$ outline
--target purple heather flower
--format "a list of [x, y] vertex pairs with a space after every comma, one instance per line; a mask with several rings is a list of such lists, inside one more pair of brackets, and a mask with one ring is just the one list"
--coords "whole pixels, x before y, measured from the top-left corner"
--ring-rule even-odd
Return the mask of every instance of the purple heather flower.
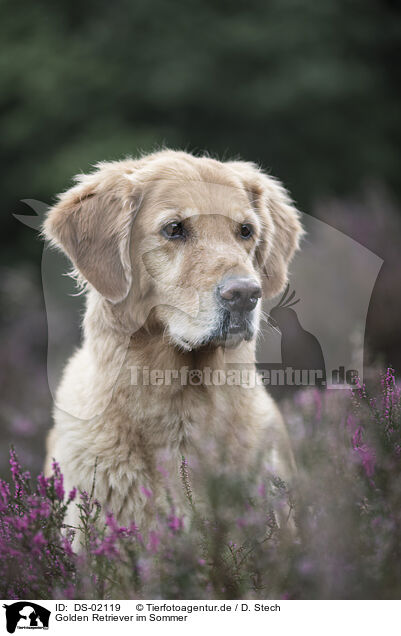
[[123, 535], [127, 533], [127, 528], [119, 526], [115, 518], [113, 513], [109, 511], [106, 515], [106, 524], [113, 534], [117, 536], [119, 535]]
[[68, 501], [70, 501], [70, 502], [75, 500], [77, 492], [77, 488], [75, 486], [69, 493], [68, 497]]
[[42, 546], [46, 545], [46, 541], [43, 535], [43, 533], [40, 529], [39, 533], [38, 531], [33, 538], [33, 544], [38, 547], [42, 547]]
[[13, 422], [12, 427], [13, 427], [13, 431], [19, 435], [28, 436], [33, 435], [36, 431], [36, 426], [30, 419], [23, 417], [16, 417]]
[[21, 467], [18, 461], [14, 448], [10, 449], [10, 458], [9, 460], [12, 477], [15, 484], [19, 486], [19, 482], [21, 478]]
[[266, 487], [264, 483], [261, 483], [258, 487], [257, 491], [259, 496], [264, 498], [265, 496], [266, 498]]
[[49, 485], [49, 480], [45, 477], [43, 473], [40, 473], [37, 479], [38, 487], [39, 494], [43, 497], [46, 497], [47, 489]]
[[7, 504], [9, 499], [10, 493], [10, 489], [8, 484], [4, 481], [0, 479], [0, 496], [5, 504]]
[[239, 528], [243, 528], [247, 526], [248, 524], [248, 522], [246, 518], [240, 517], [236, 519], [236, 523]]
[[148, 551], [155, 553], [157, 552], [160, 542], [160, 534], [154, 531], [149, 532], [149, 542], [147, 546]]
[[118, 557], [120, 554], [115, 544], [115, 536], [106, 536], [103, 541], [99, 544], [97, 548], [93, 550], [93, 554], [100, 556], [104, 556], [113, 558], [114, 557]]
[[374, 474], [375, 464], [376, 459], [374, 450], [365, 443], [364, 444], [362, 438], [363, 430], [360, 425], [355, 431], [352, 437], [352, 445], [353, 449], [357, 452], [361, 460], [361, 462], [367, 476], [370, 477]]
[[61, 539], [61, 543], [64, 550], [68, 557], [69, 556], [70, 557], [74, 555], [74, 553], [72, 549], [72, 544], [68, 538], [66, 537], [62, 537]]
[[63, 475], [60, 470], [59, 464], [55, 460], [52, 464], [52, 466], [54, 477], [54, 486], [56, 497], [61, 501], [64, 499], [65, 493], [63, 485]]
[[183, 523], [182, 518], [178, 517], [177, 516], [173, 514], [168, 519], [168, 526], [173, 532], [177, 532], [181, 530], [183, 526]]
[[149, 488], [148, 490], [145, 486], [141, 486], [140, 488], [142, 493], [149, 499], [153, 497], [153, 493]]

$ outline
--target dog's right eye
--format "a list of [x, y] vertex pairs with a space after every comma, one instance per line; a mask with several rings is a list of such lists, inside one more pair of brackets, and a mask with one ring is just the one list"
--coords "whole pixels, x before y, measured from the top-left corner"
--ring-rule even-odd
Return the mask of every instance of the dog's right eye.
[[164, 226], [162, 230], [163, 235], [167, 238], [170, 239], [182, 238], [185, 237], [185, 232], [184, 227], [182, 223], [177, 221], [173, 221]]

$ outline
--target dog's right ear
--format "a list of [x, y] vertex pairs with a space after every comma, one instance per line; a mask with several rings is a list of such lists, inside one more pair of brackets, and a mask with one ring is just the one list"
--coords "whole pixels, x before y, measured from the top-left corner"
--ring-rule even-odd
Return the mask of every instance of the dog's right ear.
[[51, 243], [64, 251], [80, 274], [88, 282], [104, 297], [114, 303], [122, 301], [128, 294], [132, 280], [129, 244], [134, 212], [139, 204], [139, 197], [135, 190], [132, 177], [133, 170], [128, 167], [126, 161], [97, 164], [95, 171], [88, 175], [78, 175], [75, 179], [78, 183], [68, 191], [60, 195], [57, 204], [51, 208], [43, 226], [43, 234]]

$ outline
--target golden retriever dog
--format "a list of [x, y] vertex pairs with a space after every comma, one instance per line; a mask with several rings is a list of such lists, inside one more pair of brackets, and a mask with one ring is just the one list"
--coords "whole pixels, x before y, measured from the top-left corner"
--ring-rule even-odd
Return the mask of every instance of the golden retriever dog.
[[[61, 195], [44, 223], [44, 236], [68, 256], [86, 293], [86, 311], [83, 323], [83, 341], [66, 366], [55, 401], [54, 426], [48, 437], [46, 471], [49, 475], [53, 457], [59, 462], [68, 489], [74, 486], [90, 492], [96, 463], [95, 495], [105, 510], [112, 511], [121, 525], [134, 521], [145, 533], [152, 525], [156, 510], [167, 510], [169, 496], [174, 498], [176, 509], [185, 515], [185, 496], [180, 477], [182, 457], [188, 458], [194, 492], [202, 490], [201, 476], [217, 466], [238, 476], [254, 470], [256, 464], [290, 481], [295, 467], [287, 432], [278, 408], [260, 383], [249, 386], [228, 372], [255, 368], [255, 344], [261, 313], [261, 299], [276, 296], [286, 285], [288, 265], [303, 233], [298, 214], [282, 185], [250, 162], [235, 161], [224, 162], [167, 149], [139, 159], [99, 163], [91, 174], [76, 176], [76, 185]], [[77, 511], [70, 507], [69, 524], [78, 525]]]

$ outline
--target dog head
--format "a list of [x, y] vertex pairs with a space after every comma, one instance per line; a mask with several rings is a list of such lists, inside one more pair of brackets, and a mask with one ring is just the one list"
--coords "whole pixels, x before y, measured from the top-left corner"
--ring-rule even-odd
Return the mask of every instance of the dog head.
[[135, 329], [144, 325], [165, 335], [173, 345], [185, 350], [223, 345], [235, 346], [244, 340], [251, 340], [257, 331], [262, 297], [273, 297], [282, 290], [287, 280], [288, 265], [298, 245], [302, 231], [297, 212], [281, 184], [252, 164], [239, 161], [223, 163], [206, 157], [198, 158], [184, 152], [162, 151], [139, 159], [98, 164], [93, 174], [77, 176], [75, 186], [60, 196], [58, 202], [50, 211], [44, 225], [44, 235], [66, 253], [90, 290]]

